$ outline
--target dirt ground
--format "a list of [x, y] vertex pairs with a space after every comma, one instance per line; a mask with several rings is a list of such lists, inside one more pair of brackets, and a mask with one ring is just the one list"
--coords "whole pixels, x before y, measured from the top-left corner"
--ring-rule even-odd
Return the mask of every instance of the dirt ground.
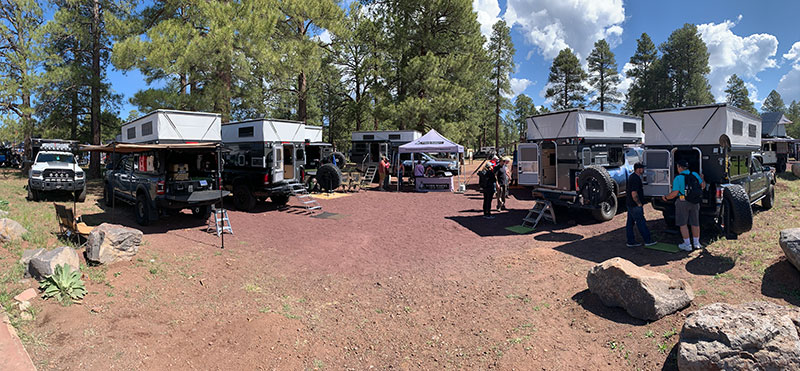
[[[226, 236], [223, 250], [217, 237], [205, 232], [204, 223], [187, 214], [170, 217], [144, 229], [145, 241], [134, 261], [84, 269], [89, 293], [82, 304], [63, 307], [53, 301], [35, 301], [39, 311], [34, 321], [24, 327], [31, 339], [26, 346], [39, 369], [80, 370], [137, 369], [435, 369], [439, 368], [576, 370], [674, 368], [677, 337], [686, 315], [701, 306], [720, 301], [735, 303], [762, 300], [798, 305], [800, 292], [782, 285], [787, 282], [800, 282], [800, 274], [781, 257], [775, 230], [795, 223], [800, 202], [793, 188], [780, 184], [777, 208], [757, 214], [753, 233], [741, 236], [738, 241], [712, 241], [707, 251], [669, 253], [625, 246], [624, 210], [611, 222], [597, 224], [583, 211], [558, 215], [559, 225], [547, 224], [534, 233], [519, 235], [503, 228], [519, 224], [532, 204], [524, 190], [515, 190], [506, 211], [489, 221], [481, 217], [481, 196], [472, 188], [465, 194], [367, 191], [321, 202], [326, 212], [338, 214], [332, 219], [312, 218], [292, 199], [293, 208], [278, 210], [266, 204], [252, 213], [229, 211], [234, 233]], [[654, 322], [639, 321], [617, 308], [607, 308], [587, 290], [586, 273], [593, 265], [615, 256], [689, 282], [698, 296], [689, 308]], [[85, 221], [92, 226], [107, 221], [134, 226], [132, 207], [118, 206], [114, 212], [100, 209], [98, 187], [87, 200]], [[646, 214], [651, 229], [661, 241], [678, 241], [674, 234], [666, 233], [660, 214], [647, 207]]]

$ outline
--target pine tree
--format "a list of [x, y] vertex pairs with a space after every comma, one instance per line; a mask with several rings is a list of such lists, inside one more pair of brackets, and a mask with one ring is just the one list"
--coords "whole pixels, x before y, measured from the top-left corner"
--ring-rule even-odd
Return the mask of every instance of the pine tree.
[[553, 61], [550, 71], [548, 83], [548, 87], [546, 91], [545, 97], [553, 100], [552, 106], [554, 110], [564, 110], [576, 107], [583, 107], [587, 90], [582, 84], [588, 75], [581, 67], [578, 59], [569, 48], [564, 48]]
[[776, 91], [772, 90], [762, 104], [761, 110], [763, 113], [774, 112], [779, 112], [786, 113], [786, 107], [784, 102], [780, 94]]
[[505, 21], [501, 20], [493, 25], [493, 31], [489, 41], [488, 49], [492, 68], [490, 77], [494, 86], [494, 90], [492, 97], [494, 101], [495, 111], [495, 148], [499, 148], [501, 108], [505, 107], [509, 105], [508, 99], [504, 96], [512, 93], [509, 78], [514, 69], [514, 63], [513, 59], [515, 51], [510, 34], [510, 30]]
[[792, 121], [792, 124], [787, 126], [787, 132], [791, 137], [796, 138], [800, 137], [800, 102], [793, 100], [789, 106], [785, 114], [790, 121]]
[[746, 111], [757, 115], [758, 113], [749, 97], [749, 92], [744, 83], [744, 81], [735, 74], [734, 74], [729, 77], [725, 91], [726, 95], [726, 102], [730, 105], [740, 108]]
[[673, 87], [670, 102], [672, 107], [678, 107], [710, 104], [714, 101], [706, 75], [710, 72], [708, 48], [700, 37], [696, 26], [691, 24], [685, 24], [682, 28], [675, 30], [661, 47], [663, 55], [662, 59], [670, 82]]
[[516, 126], [516, 130], [518, 134], [518, 138], [522, 141], [524, 141], [526, 137], [527, 127], [527, 118], [537, 114], [537, 109], [532, 99], [525, 94], [521, 94], [516, 97], [514, 104], [513, 118]]
[[637, 48], [629, 62], [633, 67], [626, 72], [626, 77], [634, 79], [627, 93], [626, 105], [622, 111], [636, 116], [640, 116], [644, 110], [658, 108], [655, 102], [657, 93], [655, 89], [656, 82], [655, 78], [659, 62], [658, 52], [654, 44], [647, 33], [643, 33], [637, 41]]
[[594, 44], [594, 48], [587, 58], [589, 74], [589, 82], [594, 88], [594, 98], [590, 104], [594, 106], [599, 106], [600, 111], [604, 111], [615, 108], [615, 104], [621, 102], [620, 94], [617, 89], [620, 80], [614, 55], [606, 41], [603, 38]]

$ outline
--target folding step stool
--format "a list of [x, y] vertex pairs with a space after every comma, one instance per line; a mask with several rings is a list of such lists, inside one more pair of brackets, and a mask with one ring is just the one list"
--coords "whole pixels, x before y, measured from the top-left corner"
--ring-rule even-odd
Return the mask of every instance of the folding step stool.
[[223, 233], [228, 232], [229, 234], [233, 234], [232, 228], [230, 222], [226, 208], [218, 209], [212, 205], [214, 217], [214, 226], [208, 224], [207, 232], [215, 231], [217, 236], [219, 236]]
[[301, 183], [290, 183], [290, 189], [292, 193], [303, 205], [309, 213], [313, 214], [316, 210], [320, 210], [323, 208], [316, 199], [314, 199], [305, 186]]
[[374, 180], [374, 178], [377, 172], [377, 166], [373, 165], [370, 165], [367, 169], [364, 176], [361, 180], [360, 184], [359, 185], [359, 189], [365, 189], [369, 188]]
[[522, 226], [526, 226], [530, 225], [530, 228], [535, 230], [536, 227], [542, 219], [549, 221], [554, 224], [556, 223], [556, 219], [552, 204], [549, 200], [543, 200], [539, 199], [541, 200], [536, 200], [535, 204], [530, 210], [526, 217], [523, 219]]

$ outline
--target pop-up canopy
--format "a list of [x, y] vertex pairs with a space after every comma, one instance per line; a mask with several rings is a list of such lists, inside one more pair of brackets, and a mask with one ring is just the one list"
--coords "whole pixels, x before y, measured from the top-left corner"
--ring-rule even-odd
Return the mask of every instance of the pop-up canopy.
[[464, 147], [455, 143], [444, 137], [432, 128], [428, 133], [417, 139], [412, 142], [399, 146], [399, 153], [418, 153], [422, 152], [431, 153], [464, 153]]

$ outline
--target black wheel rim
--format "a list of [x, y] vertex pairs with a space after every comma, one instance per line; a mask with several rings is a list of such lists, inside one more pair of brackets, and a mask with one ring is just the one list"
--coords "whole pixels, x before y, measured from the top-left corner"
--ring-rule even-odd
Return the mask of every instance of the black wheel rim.
[[137, 211], [139, 218], [143, 220], [144, 218], [144, 204], [143, 202], [139, 202], [138, 204]]

